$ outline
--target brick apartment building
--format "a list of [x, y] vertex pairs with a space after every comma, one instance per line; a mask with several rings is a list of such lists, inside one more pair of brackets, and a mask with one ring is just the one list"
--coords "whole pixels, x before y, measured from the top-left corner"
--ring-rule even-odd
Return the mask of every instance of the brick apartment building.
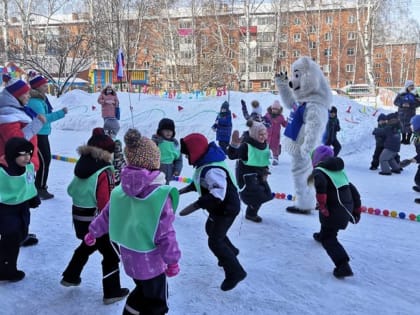
[[[277, 71], [287, 71], [294, 60], [301, 56], [310, 56], [319, 64], [329, 81], [332, 88], [340, 88], [352, 84], [364, 84], [368, 82], [363, 52], [358, 35], [356, 8], [350, 6], [338, 8], [332, 5], [316, 6], [303, 8], [295, 6], [274, 10], [272, 4], [263, 4], [255, 11], [247, 15], [242, 7], [234, 9], [222, 5], [217, 10], [204, 8], [196, 17], [182, 9], [174, 9], [166, 15], [171, 19], [164, 19], [154, 16], [145, 17], [142, 26], [142, 34], [145, 39], [137, 51], [130, 50], [127, 54], [137, 58], [128, 63], [128, 69], [144, 69], [148, 84], [163, 89], [176, 89], [187, 90], [221, 86], [227, 86], [233, 90], [266, 91], [274, 90], [273, 77]], [[387, 43], [383, 42], [372, 46], [372, 69], [377, 87], [401, 87], [407, 79], [412, 79], [420, 86], [420, 59], [416, 57], [416, 43]], [[68, 32], [80, 32], [85, 29], [88, 22], [88, 14], [73, 14], [49, 22], [49, 32], [55, 36], [62, 36], [63, 28]], [[18, 20], [12, 18], [9, 29], [9, 40], [15, 48], [23, 43], [21, 27]], [[112, 69], [114, 54], [96, 56], [94, 65], [106, 64]], [[42, 30], [45, 25], [41, 22], [31, 24], [34, 29]], [[137, 22], [134, 18], [127, 20], [134, 30]], [[138, 34], [131, 32], [127, 37], [132, 41]], [[46, 50], [49, 43], [44, 43]]]

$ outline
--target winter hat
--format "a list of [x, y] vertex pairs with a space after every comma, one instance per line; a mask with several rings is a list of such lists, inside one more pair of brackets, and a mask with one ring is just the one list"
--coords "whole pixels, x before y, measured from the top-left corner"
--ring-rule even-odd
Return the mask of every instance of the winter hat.
[[255, 113], [261, 116], [262, 116], [262, 108], [260, 106], [259, 102], [257, 100], [253, 100], [251, 103], [252, 109], [251, 113]]
[[158, 125], [158, 127], [157, 134], [160, 135], [160, 132], [163, 130], [169, 130], [173, 132], [173, 136], [175, 136], [175, 125], [173, 120], [166, 118], [162, 118], [164, 119], [161, 119]]
[[312, 156], [312, 163], [313, 167], [315, 167], [321, 162], [330, 157], [332, 157], [334, 156], [334, 152], [330, 146], [322, 145], [320, 146], [319, 146], [313, 151]]
[[96, 147], [107, 151], [111, 153], [114, 153], [115, 149], [115, 144], [113, 140], [109, 136], [105, 134], [105, 132], [103, 128], [98, 127], [93, 129], [92, 134], [92, 135], [89, 140], [88, 139], [87, 145]]
[[387, 115], [386, 115], [383, 113], [381, 113], [378, 117], [377, 121], [380, 122], [378, 121], [383, 121], [387, 120]]
[[406, 89], [411, 86], [415, 87], [414, 86], [414, 81], [412, 80], [406, 80], [404, 86], [405, 90]]
[[146, 169], [151, 171], [155, 170], [159, 170], [160, 166], [160, 151], [156, 144], [153, 141], [146, 137], [142, 136], [140, 132], [136, 129], [130, 128], [124, 136], [125, 147], [124, 150], [125, 157], [128, 165]]
[[227, 112], [229, 109], [229, 103], [226, 101], [224, 101], [221, 106], [221, 110], [225, 109]]
[[277, 100], [275, 100], [272, 105], [271, 108], [274, 109], [281, 109], [281, 105], [279, 101]]
[[416, 131], [416, 132], [420, 130], [420, 115], [416, 115], [411, 118], [410, 122], [412, 126], [414, 131]]
[[260, 131], [262, 130], [266, 130], [266, 128], [264, 124], [260, 122], [255, 121], [251, 119], [250, 118], [247, 122], [247, 126], [249, 127], [249, 136], [255, 140], [258, 140], [258, 136]]
[[208, 149], [208, 142], [207, 138], [203, 135], [199, 133], [193, 133], [188, 135], [180, 140], [181, 146], [181, 153], [188, 155], [189, 164], [194, 165], [198, 160], [204, 156]]
[[29, 83], [32, 89], [36, 89], [45, 84], [48, 84], [48, 80], [46, 78], [39, 74], [33, 71], [30, 71], [28, 75], [29, 81]]
[[109, 135], [110, 136], [114, 135], [113, 136], [117, 135], [120, 129], [120, 125], [118, 120], [115, 118], [107, 118], [104, 123], [104, 127], [103, 127], [105, 134]]
[[333, 113], [337, 114], [337, 108], [334, 106], [333, 105], [329, 111], [331, 113]]
[[6, 161], [9, 165], [14, 162], [17, 157], [20, 156], [19, 152], [23, 152], [30, 153], [31, 157], [33, 153], [34, 147], [32, 143], [24, 138], [16, 137], [12, 137], [6, 142], [5, 147], [5, 157]]
[[29, 85], [25, 82], [23, 80], [11, 78], [12, 77], [8, 74], [3, 74], [2, 80], [6, 83], [6, 85], [5, 89], [12, 95], [16, 98], [18, 98], [28, 92], [30, 89]]
[[391, 113], [386, 116], [386, 120], [391, 121], [389, 120], [396, 119], [398, 120], [398, 113]]

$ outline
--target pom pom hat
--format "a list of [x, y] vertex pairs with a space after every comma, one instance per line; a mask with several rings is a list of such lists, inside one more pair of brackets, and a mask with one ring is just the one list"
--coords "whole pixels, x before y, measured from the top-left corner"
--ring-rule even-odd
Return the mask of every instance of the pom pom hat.
[[208, 142], [207, 138], [203, 135], [199, 133], [193, 133], [188, 135], [180, 140], [181, 144], [181, 153], [187, 155], [190, 165], [195, 165], [197, 161], [204, 156], [208, 149]]
[[249, 136], [255, 140], [258, 140], [258, 136], [261, 130], [265, 130], [266, 128], [264, 124], [260, 122], [259, 122], [251, 119], [247, 121], [247, 125], [249, 128]]
[[322, 145], [320, 146], [319, 146], [313, 151], [312, 156], [312, 163], [313, 167], [315, 167], [321, 162], [330, 157], [332, 157], [334, 156], [334, 152], [330, 146]]
[[107, 118], [104, 123], [104, 127], [103, 128], [106, 134], [109, 135], [117, 135], [120, 129], [120, 125], [117, 119], [115, 118]]
[[28, 75], [29, 79], [29, 83], [32, 89], [36, 89], [45, 84], [48, 84], [48, 80], [44, 77], [43, 76], [32, 71], [30, 71]]
[[6, 84], [6, 85], [5, 89], [12, 95], [17, 99], [26, 93], [30, 91], [30, 88], [27, 83], [26, 84], [23, 80], [11, 78], [9, 74], [3, 74], [3, 80]]
[[88, 140], [87, 145], [96, 147], [107, 151], [110, 153], [114, 153], [115, 148], [115, 144], [113, 140], [107, 135], [105, 133], [104, 129], [99, 127], [93, 129], [91, 138]]
[[146, 169], [150, 171], [159, 170], [160, 166], [160, 153], [159, 149], [155, 143], [151, 140], [145, 137], [141, 136], [140, 132], [136, 129], [129, 129], [124, 136], [125, 147], [124, 150], [126, 160], [128, 165]]

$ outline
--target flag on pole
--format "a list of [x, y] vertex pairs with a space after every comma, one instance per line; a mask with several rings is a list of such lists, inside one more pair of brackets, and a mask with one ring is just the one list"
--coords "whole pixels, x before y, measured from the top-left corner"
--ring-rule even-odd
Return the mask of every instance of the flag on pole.
[[114, 69], [118, 79], [121, 80], [123, 77], [123, 71], [125, 63], [124, 62], [124, 57], [121, 47], [118, 52], [118, 54], [116, 60], [115, 69]]

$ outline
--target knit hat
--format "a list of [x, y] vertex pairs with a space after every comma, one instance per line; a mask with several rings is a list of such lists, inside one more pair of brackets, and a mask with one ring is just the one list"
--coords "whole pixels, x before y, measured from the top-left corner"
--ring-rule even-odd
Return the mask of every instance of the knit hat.
[[415, 87], [414, 86], [414, 81], [412, 80], [406, 80], [404, 86], [405, 90], [406, 89], [411, 86]]
[[164, 119], [161, 119], [158, 125], [157, 134], [160, 135], [160, 132], [163, 130], [169, 130], [173, 132], [173, 138], [175, 135], [175, 125], [173, 120], [166, 118], [162, 118]]
[[330, 113], [334, 113], [337, 114], [337, 108], [334, 106], [332, 106], [329, 111]]
[[20, 152], [23, 152], [30, 153], [31, 157], [33, 153], [34, 147], [32, 143], [24, 138], [16, 137], [12, 137], [6, 142], [5, 147], [5, 157], [6, 161], [9, 165], [14, 162], [15, 159], [19, 156], [20, 156]]
[[107, 118], [104, 123], [104, 127], [103, 127], [105, 134], [110, 135], [108, 136], [113, 136], [117, 135], [120, 129], [120, 125], [118, 120], [115, 118]]
[[188, 135], [180, 140], [181, 146], [181, 153], [187, 155], [190, 165], [195, 165], [196, 162], [204, 156], [208, 149], [208, 142], [207, 138], [203, 135], [199, 133], [193, 133]]
[[107, 151], [111, 153], [114, 153], [115, 149], [115, 144], [113, 140], [109, 136], [105, 134], [105, 132], [103, 128], [98, 127], [93, 129], [92, 134], [92, 135], [89, 140], [88, 139], [87, 145], [96, 147]]
[[275, 100], [271, 106], [272, 109], [281, 109], [281, 105], [279, 101], [277, 100]]
[[221, 110], [225, 109], [227, 112], [229, 109], [229, 103], [226, 101], [224, 101], [221, 106]]
[[334, 156], [334, 152], [330, 146], [322, 145], [320, 146], [319, 146], [313, 151], [312, 156], [312, 163], [313, 167], [315, 167], [321, 162], [330, 157], [332, 157]]
[[420, 115], [416, 115], [411, 118], [410, 122], [412, 126], [414, 131], [416, 132], [420, 130]]
[[391, 121], [389, 120], [396, 119], [398, 120], [398, 113], [391, 113], [386, 116], [386, 120]]
[[10, 78], [12, 77], [8, 74], [3, 74], [2, 80], [6, 83], [6, 85], [5, 89], [12, 95], [16, 98], [18, 98], [31, 90], [28, 84], [22, 80], [18, 79]]
[[124, 136], [125, 147], [124, 150], [125, 157], [128, 165], [146, 169], [151, 171], [155, 170], [159, 170], [160, 166], [160, 150], [154, 142], [148, 138], [141, 136], [140, 132], [136, 129], [130, 128]]
[[250, 118], [247, 122], [247, 126], [249, 127], [249, 136], [255, 140], [258, 140], [258, 136], [261, 130], [266, 130], [266, 128], [264, 124], [260, 122], [255, 121], [251, 119]]
[[48, 80], [46, 78], [39, 74], [33, 71], [30, 71], [28, 75], [29, 81], [29, 83], [32, 89], [36, 89], [45, 84], [48, 84]]
[[381, 113], [378, 117], [377, 121], [380, 122], [378, 121], [383, 121], [387, 120], [387, 116], [383, 113]]

